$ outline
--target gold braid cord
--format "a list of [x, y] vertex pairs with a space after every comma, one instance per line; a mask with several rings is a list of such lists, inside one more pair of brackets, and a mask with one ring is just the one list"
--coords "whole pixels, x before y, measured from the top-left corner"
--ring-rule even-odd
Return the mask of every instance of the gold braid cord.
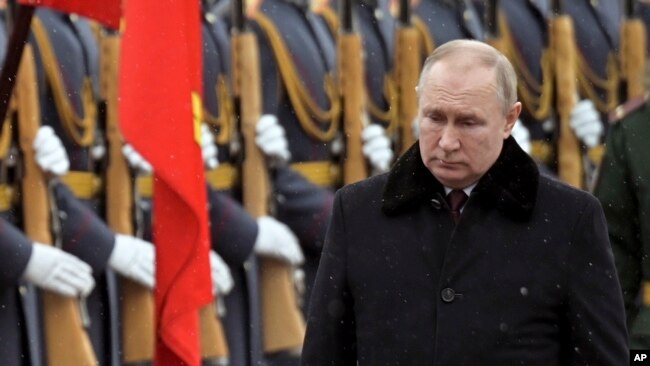
[[[576, 68], [580, 92], [589, 99], [593, 101], [599, 111], [606, 113], [614, 109], [618, 104], [618, 90], [620, 75], [615, 54], [610, 52], [608, 55], [606, 75], [605, 79], [601, 78], [590, 66], [576, 45], [577, 63], [577, 68]], [[605, 101], [600, 97], [596, 88], [604, 89], [606, 93]]]
[[38, 18], [34, 17], [32, 23], [32, 29], [42, 56], [46, 77], [52, 91], [57, 111], [64, 127], [69, 136], [79, 145], [83, 147], [87, 147], [91, 145], [94, 140], [97, 112], [97, 108], [93, 92], [92, 80], [87, 75], [84, 79], [82, 93], [82, 101], [85, 116], [83, 118], [77, 115], [67, 94], [58, 65], [59, 65], [56, 55], [46, 29], [42, 22]]
[[518, 76], [519, 81], [518, 86], [518, 92], [525, 108], [536, 120], [542, 121], [548, 118], [550, 114], [553, 98], [552, 65], [552, 59], [549, 50], [543, 50], [541, 61], [542, 77], [542, 84], [539, 83], [528, 67], [527, 63], [517, 49], [511, 31], [505, 18], [502, 14], [499, 14], [499, 26], [502, 37], [502, 51], [512, 63]]
[[203, 110], [204, 120], [211, 126], [215, 127], [218, 131], [216, 138], [216, 143], [222, 145], [227, 143], [232, 139], [234, 109], [233, 102], [230, 96], [225, 76], [221, 73], [217, 78], [215, 86], [215, 92], [217, 97], [219, 110], [217, 116], [212, 115], [204, 106]]
[[[278, 30], [269, 18], [259, 12], [252, 17], [260, 26], [269, 40], [276, 59], [280, 74], [299, 122], [307, 135], [314, 139], [323, 142], [332, 141], [339, 129], [341, 110], [339, 95], [334, 77], [330, 74], [326, 75], [324, 82], [325, 91], [329, 98], [331, 106], [329, 110], [325, 110], [319, 107], [301, 81], [289, 51], [284, 43]], [[322, 124], [329, 124], [327, 131], [314, 124], [313, 118]]]

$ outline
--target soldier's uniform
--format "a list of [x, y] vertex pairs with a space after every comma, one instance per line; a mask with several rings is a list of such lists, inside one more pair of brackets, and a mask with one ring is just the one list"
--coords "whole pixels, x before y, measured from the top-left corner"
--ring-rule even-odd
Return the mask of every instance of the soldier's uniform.
[[422, 35], [424, 45], [423, 49], [425, 58], [437, 47], [451, 40], [471, 38], [472, 39], [483, 40], [484, 36], [482, 23], [480, 18], [480, 14], [471, 0], [422, 0], [414, 10], [415, 17], [414, 22]]
[[96, 40], [88, 22], [82, 19], [44, 8], [39, 8], [33, 21], [32, 31], [38, 71], [42, 124], [51, 126], [60, 137], [70, 159], [70, 173], [61, 178], [63, 183], [55, 186], [55, 195], [61, 221], [63, 240], [63, 249], [75, 255], [91, 266], [97, 285], [87, 300], [87, 304], [91, 322], [89, 332], [93, 347], [101, 365], [119, 365], [118, 311], [116, 282], [114, 274], [107, 267], [109, 257], [114, 247], [115, 235], [103, 222], [102, 181], [101, 173], [105, 167], [102, 162], [94, 160], [90, 152], [93, 145], [103, 143], [96, 104], [99, 99], [98, 54]]
[[618, 275], [621, 282], [627, 314], [631, 349], [650, 349], [650, 264], [648, 256], [650, 252], [650, 223], [648, 219], [650, 212], [650, 168], [647, 157], [650, 150], [648, 143], [650, 136], [650, 108], [647, 95], [629, 101], [612, 112], [610, 120], [611, 124], [606, 142], [606, 148], [595, 192], [596, 197], [600, 200], [608, 223], [609, 237], [614, 252]]
[[205, 12], [202, 21], [203, 55], [204, 117], [216, 132], [215, 136], [218, 148], [219, 167], [205, 173], [210, 187], [208, 194], [210, 205], [211, 236], [214, 249], [229, 265], [234, 282], [233, 290], [224, 298], [226, 313], [222, 319], [228, 343], [231, 365], [259, 365], [262, 361], [262, 343], [257, 262], [253, 249], [258, 232], [256, 220], [244, 210], [240, 203], [241, 193], [238, 187], [239, 181], [238, 174], [230, 155], [230, 147], [234, 125], [229, 77], [230, 73], [230, 39], [226, 23], [210, 12]]
[[337, 159], [331, 152], [331, 142], [339, 131], [338, 126], [341, 108], [335, 84], [335, 44], [324, 19], [308, 10], [303, 6], [283, 0], [265, 0], [261, 5], [259, 13], [254, 19], [260, 50], [260, 58], [263, 89], [263, 113], [275, 115], [285, 130], [292, 159], [291, 167], [274, 169], [273, 182], [276, 201], [276, 218], [288, 225], [299, 239], [305, 254], [306, 292], [304, 299], [308, 300], [318, 264], [333, 200], [333, 190], [341, 184]]
[[505, 22], [499, 22], [500, 35], [503, 47], [502, 51], [509, 59], [513, 65], [518, 76], [518, 95], [523, 105], [522, 113], [520, 119], [529, 130], [531, 137], [531, 155], [540, 163], [554, 170], [555, 160], [554, 144], [555, 138], [553, 129], [543, 129], [543, 123], [551, 118], [553, 99], [550, 55], [546, 50], [548, 42], [548, 29], [547, 24], [550, 13], [549, 3], [545, 1], [533, 1], [501, 0], [499, 4], [499, 11], [503, 14]]

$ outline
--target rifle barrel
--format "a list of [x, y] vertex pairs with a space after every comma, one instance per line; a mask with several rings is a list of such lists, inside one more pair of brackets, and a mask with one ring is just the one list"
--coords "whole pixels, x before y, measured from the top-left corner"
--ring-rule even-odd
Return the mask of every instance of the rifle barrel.
[[232, 7], [232, 21], [233, 27], [236, 31], [240, 33], [244, 32], [246, 27], [244, 15], [245, 14], [244, 9], [245, 3], [244, 5], [244, 0], [233, 0]]
[[484, 18], [485, 16], [485, 21], [487, 28], [488, 36], [492, 38], [496, 38], [499, 36], [498, 25], [498, 0], [488, 0], [486, 3]]
[[22, 57], [23, 50], [30, 30], [31, 20], [33, 16], [35, 8], [32, 6], [20, 5], [18, 7], [15, 21], [12, 33], [8, 42], [7, 51], [6, 55], [0, 76], [0, 131], [5, 119], [9, 107], [9, 103], [15, 84], [19, 64]]
[[350, 33], [353, 31], [352, 20], [352, 0], [339, 0], [340, 7], [339, 5], [340, 11], [341, 27], [342, 31], [346, 33]]
[[400, 0], [399, 3], [399, 23], [402, 25], [410, 25], [410, 7], [409, 0]]

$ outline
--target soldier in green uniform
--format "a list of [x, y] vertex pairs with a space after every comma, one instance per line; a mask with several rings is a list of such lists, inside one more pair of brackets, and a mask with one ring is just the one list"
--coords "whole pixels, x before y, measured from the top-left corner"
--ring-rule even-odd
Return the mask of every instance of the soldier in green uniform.
[[610, 126], [606, 143], [606, 150], [595, 192], [603, 207], [608, 224], [609, 236], [615, 257], [616, 265], [624, 296], [630, 339], [630, 347], [634, 349], [650, 349], [650, 262], [647, 257], [650, 252], [650, 166], [648, 162], [650, 127], [650, 108], [647, 95], [628, 101], [610, 114]]

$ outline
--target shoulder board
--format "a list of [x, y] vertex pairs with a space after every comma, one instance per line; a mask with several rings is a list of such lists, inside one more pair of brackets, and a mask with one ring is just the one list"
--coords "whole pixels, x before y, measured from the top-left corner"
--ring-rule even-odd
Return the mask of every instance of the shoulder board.
[[631, 99], [615, 108], [614, 110], [610, 112], [608, 117], [609, 123], [613, 125], [616, 124], [629, 115], [634, 112], [645, 106], [649, 99], [649, 94], [646, 93], [645, 95], [641, 96]]

